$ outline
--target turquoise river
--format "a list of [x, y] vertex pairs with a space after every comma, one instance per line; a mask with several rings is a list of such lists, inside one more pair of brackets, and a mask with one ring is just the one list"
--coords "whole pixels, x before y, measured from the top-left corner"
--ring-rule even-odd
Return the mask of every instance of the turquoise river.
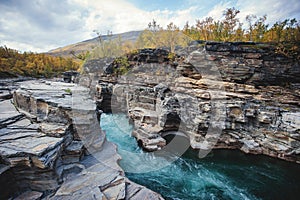
[[[203, 159], [198, 159], [196, 150], [188, 149], [185, 154], [169, 165], [154, 171], [143, 173], [143, 170], [147, 162], [160, 162], [161, 158], [156, 157], [149, 153], [144, 152], [138, 147], [135, 139], [131, 136], [132, 126], [128, 122], [128, 118], [123, 114], [108, 114], [102, 113], [100, 125], [107, 135], [107, 139], [118, 146], [118, 151], [122, 158], [120, 162], [121, 167], [126, 171], [126, 176], [133, 181], [149, 188], [159, 193], [166, 199], [172, 199], [176, 200], [183, 199], [189, 200], [204, 199], [231, 199], [235, 200], [256, 199], [280, 199], [284, 200], [291, 199], [300, 199], [300, 165], [283, 161], [265, 156], [255, 155], [248, 155], [236, 150], [215, 150]], [[139, 159], [140, 155], [144, 159]]]

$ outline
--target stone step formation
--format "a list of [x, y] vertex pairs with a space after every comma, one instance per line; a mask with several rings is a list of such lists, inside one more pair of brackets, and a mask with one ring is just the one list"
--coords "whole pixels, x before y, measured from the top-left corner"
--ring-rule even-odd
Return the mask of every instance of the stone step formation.
[[95, 102], [89, 97], [89, 89], [70, 83], [56, 82], [37, 80], [32, 80], [13, 84], [5, 87], [5, 92], [1, 93], [0, 110], [0, 122], [1, 126], [0, 133], [0, 178], [1, 186], [0, 199], [14, 197], [18, 199], [138, 199], [142, 197], [146, 199], [163, 199], [160, 195], [144, 187], [129, 181], [125, 176], [124, 171], [116, 164], [120, 158], [116, 150], [116, 146], [105, 139], [105, 133], [100, 129]]
[[208, 42], [206, 43], [194, 44], [186, 48], [177, 48], [175, 60], [168, 59], [165, 50], [160, 51], [147, 49], [147, 51], [141, 50], [133, 56], [127, 56], [128, 60], [131, 65], [130, 71], [122, 76], [118, 76], [106, 70], [110, 65], [108, 59], [86, 62], [85, 73], [82, 78], [89, 79], [91, 84], [87, 86], [96, 92], [97, 104], [100, 109], [112, 112], [127, 112], [134, 124], [133, 134], [146, 151], [156, 151], [161, 149], [167, 144], [161, 136], [166, 131], [179, 131], [185, 133], [190, 139], [190, 143], [193, 148], [206, 151], [212, 148], [221, 148], [238, 149], [246, 153], [262, 154], [294, 162], [300, 163], [300, 87], [300, 69], [299, 60], [276, 53], [274, 46], [266, 44], [244, 43], [226, 43]]

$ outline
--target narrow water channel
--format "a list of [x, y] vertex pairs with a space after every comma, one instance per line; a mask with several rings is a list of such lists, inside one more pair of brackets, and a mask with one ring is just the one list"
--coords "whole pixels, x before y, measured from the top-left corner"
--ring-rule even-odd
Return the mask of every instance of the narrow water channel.
[[130, 179], [135, 182], [145, 186], [161, 194], [164, 198], [177, 200], [182, 199], [190, 200], [201, 199], [243, 199], [286, 199], [300, 199], [300, 165], [283, 161], [265, 156], [248, 155], [238, 151], [230, 150], [215, 150], [203, 159], [198, 159], [196, 151], [190, 149], [180, 158], [171, 164], [158, 170], [145, 173], [140, 173], [147, 163], [143, 160], [136, 158], [135, 155], [145, 155], [150, 162], [154, 160], [159, 162], [161, 158], [151, 156], [147, 157], [148, 153], [143, 152], [137, 145], [136, 140], [131, 136], [132, 127], [128, 122], [128, 118], [123, 114], [102, 114], [100, 125], [102, 129], [106, 131], [107, 139], [118, 145], [118, 151], [122, 158], [120, 162], [121, 167], [127, 171], [126, 175]]

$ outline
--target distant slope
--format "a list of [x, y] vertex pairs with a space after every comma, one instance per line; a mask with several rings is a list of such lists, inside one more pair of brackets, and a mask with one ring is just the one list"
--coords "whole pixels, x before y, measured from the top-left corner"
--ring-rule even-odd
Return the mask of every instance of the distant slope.
[[[99, 39], [98, 41], [98, 37], [95, 37], [95, 38], [87, 40], [77, 43], [69, 45], [55, 49], [49, 51], [48, 54], [56, 56], [68, 57], [70, 56], [70, 52], [73, 51], [77, 54], [89, 50], [91, 50], [98, 45]], [[111, 39], [115, 39], [121, 36], [122, 40], [125, 41], [136, 41], [142, 31], [130, 31], [132, 32], [128, 32], [119, 34], [115, 34], [111, 36]], [[103, 40], [107, 40], [110, 38], [106, 35], [103, 35], [102, 38]]]
[[80, 63], [77, 62], [70, 58], [60, 58], [42, 54], [36, 53], [21, 53], [17, 50], [11, 49], [5, 46], [0, 48], [0, 78], [18, 77], [19, 76], [34, 77], [38, 78], [43, 77], [49, 78], [58, 76], [63, 72], [70, 70], [76, 70], [80, 67]]

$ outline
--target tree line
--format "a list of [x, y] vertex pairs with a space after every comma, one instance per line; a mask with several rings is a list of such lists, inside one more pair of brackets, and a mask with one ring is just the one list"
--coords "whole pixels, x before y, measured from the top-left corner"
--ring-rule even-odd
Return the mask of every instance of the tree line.
[[17, 50], [11, 49], [5, 46], [0, 46], [0, 77], [24, 76], [37, 77], [44, 77], [49, 78], [60, 74], [65, 71], [72, 70], [78, 70], [80, 63], [76, 62], [71, 58], [54, 57], [50, 55], [44, 54], [40, 54], [29, 52], [20, 53]]
[[300, 34], [300, 22], [294, 18], [276, 22], [271, 26], [266, 23], [268, 15], [258, 16], [251, 14], [246, 16], [244, 25], [238, 17], [239, 10], [233, 7], [234, 8], [227, 8], [223, 13], [223, 20], [214, 20], [211, 16], [201, 20], [199, 18], [194, 25], [190, 25], [188, 21], [181, 30], [180, 28], [172, 22], [168, 24], [166, 28], [161, 27], [155, 20], [149, 23], [147, 28], [142, 32], [135, 45], [138, 48], [147, 48], [168, 47], [172, 53], [174, 51], [176, 46], [186, 46], [193, 40], [229, 42], [243, 42], [247, 41], [269, 43], [275, 44], [280, 50], [284, 49], [293, 50], [299, 50]]
[[92, 58], [98, 57], [117, 57], [131, 52], [137, 49], [167, 47], [172, 52], [174, 52], [176, 46], [186, 47], [191, 41], [195, 40], [229, 42], [241, 42], [248, 41], [268, 43], [273, 43], [278, 46], [279, 51], [299, 51], [300, 31], [300, 23], [295, 19], [287, 19], [277, 22], [271, 26], [266, 23], [268, 15], [258, 16], [251, 14], [246, 16], [243, 24], [239, 18], [240, 11], [234, 7], [223, 10], [223, 19], [219, 20], [216, 20], [211, 17], [207, 17], [201, 20], [199, 19], [192, 25], [188, 22], [181, 28], [171, 21], [165, 28], [159, 25], [157, 21], [154, 20], [149, 23], [147, 28], [141, 33], [136, 41], [123, 41], [121, 37], [113, 40], [110, 38], [113, 32], [109, 31], [108, 40], [103, 40], [101, 34], [97, 33], [99, 44], [88, 57]]
[[293, 42], [300, 41], [300, 24], [295, 18], [291, 19], [286, 19], [282, 21], [277, 22], [271, 26], [266, 23], [267, 15], [258, 16], [251, 14], [246, 16], [244, 25], [238, 17], [240, 11], [234, 7], [232, 8], [227, 8], [223, 13], [223, 20], [214, 20], [212, 17], [208, 17], [202, 20], [196, 20], [196, 24], [191, 26], [187, 21], [182, 31], [184, 34], [190, 37], [194, 40], [202, 40], [225, 41], [242, 41], [265, 42], [272, 42], [276, 43], [283, 42]]

